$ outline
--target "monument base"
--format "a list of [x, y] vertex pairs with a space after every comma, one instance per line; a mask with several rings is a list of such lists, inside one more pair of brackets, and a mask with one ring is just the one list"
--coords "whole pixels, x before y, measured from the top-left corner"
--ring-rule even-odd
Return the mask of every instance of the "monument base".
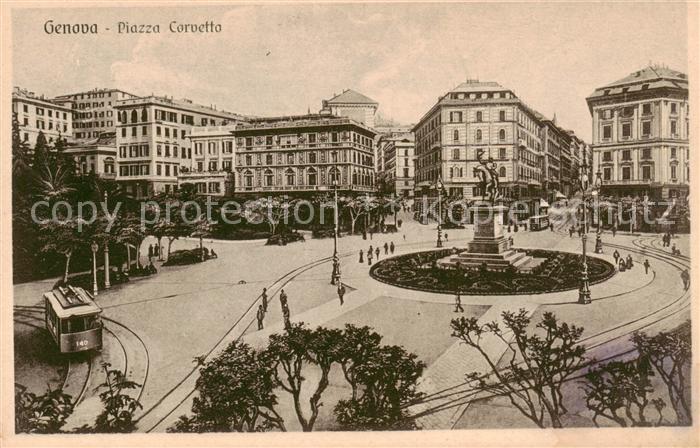
[[508, 242], [503, 233], [503, 218], [507, 208], [501, 205], [492, 206], [480, 204], [474, 207], [474, 239], [468, 243], [467, 250], [438, 260], [438, 266], [453, 268], [458, 266], [466, 268], [478, 268], [485, 264], [487, 270], [498, 271], [504, 271], [511, 267], [521, 272], [528, 272], [540, 265], [545, 259], [535, 258], [508, 247]]

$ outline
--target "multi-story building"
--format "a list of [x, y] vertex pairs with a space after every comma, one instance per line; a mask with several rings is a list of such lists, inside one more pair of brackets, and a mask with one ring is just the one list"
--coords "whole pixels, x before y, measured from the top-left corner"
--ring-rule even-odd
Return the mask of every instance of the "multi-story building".
[[70, 140], [72, 128], [71, 106], [65, 104], [60, 104], [25, 89], [14, 87], [12, 95], [12, 109], [18, 121], [20, 130], [20, 138], [28, 144], [32, 150], [35, 146], [37, 138], [40, 132], [44, 134], [48, 143], [52, 143], [60, 137]]
[[107, 132], [102, 134], [95, 140], [84, 142], [77, 142], [67, 147], [64, 151], [65, 154], [72, 155], [76, 163], [76, 167], [79, 174], [85, 174], [92, 173], [104, 179], [116, 179], [116, 132]]
[[592, 117], [593, 153], [594, 170], [602, 172], [602, 194], [620, 197], [632, 197], [660, 199], [686, 196], [689, 190], [689, 119], [688, 80], [686, 74], [661, 66], [656, 65], [646, 67], [608, 85], [596, 89], [586, 100]]
[[117, 101], [134, 98], [138, 96], [116, 89], [95, 89], [88, 91], [57, 96], [53, 101], [58, 102], [69, 101], [72, 105], [73, 128], [71, 130], [74, 141], [83, 142], [94, 140], [102, 134], [116, 131], [116, 117], [115, 106]]
[[319, 114], [329, 114], [340, 117], [344, 116], [363, 124], [372, 128], [375, 126], [375, 117], [378, 107], [378, 103], [370, 98], [362, 94], [350, 89], [346, 89], [341, 94], [335, 95], [330, 99], [322, 101], [322, 108]]
[[414, 127], [416, 162], [415, 168], [416, 198], [423, 197], [426, 204], [435, 197], [437, 180], [441, 179], [448, 195], [470, 199], [481, 199], [482, 195], [475, 169], [480, 163], [477, 157], [494, 162], [499, 176], [501, 193], [505, 199], [524, 201], [540, 197], [541, 191], [543, 155], [541, 128], [535, 112], [524, 103], [510, 90], [494, 82], [483, 82], [469, 80], [442, 96]]
[[370, 192], [374, 190], [375, 181], [374, 160], [374, 139], [377, 133], [373, 129], [348, 117], [336, 117], [320, 114], [310, 114], [300, 116], [253, 119], [237, 125], [232, 133], [235, 138], [235, 190], [237, 194], [264, 193], [304, 193], [333, 190], [334, 180], [339, 190], [350, 192]]
[[377, 155], [382, 158], [382, 162], [378, 164], [382, 168], [377, 171], [378, 186], [380, 190], [385, 193], [394, 194], [407, 198], [413, 198], [414, 194], [414, 164], [415, 150], [414, 135], [410, 132], [397, 133], [387, 136], [380, 136], [377, 146], [382, 148], [377, 150]]
[[189, 135], [194, 150], [191, 168], [182, 167], [178, 175], [178, 186], [180, 187], [186, 184], [194, 184], [197, 193], [215, 196], [229, 196], [233, 194], [234, 188], [234, 177], [233, 173], [235, 148], [235, 138], [232, 133], [236, 125], [227, 125], [225, 126], [215, 126], [193, 127]]
[[127, 194], [137, 197], [151, 196], [155, 193], [174, 191], [177, 187], [179, 170], [183, 167], [192, 170], [193, 154], [189, 134], [194, 126], [213, 126], [231, 124], [245, 119], [240, 115], [195, 104], [189, 100], [175, 100], [170, 97], [149, 96], [140, 98], [132, 98], [119, 101], [114, 105], [117, 112], [117, 132], [116, 136], [117, 156], [117, 180], [123, 183]]
[[564, 135], [561, 129], [556, 125], [554, 121], [546, 118], [542, 115], [538, 114], [542, 128], [542, 142], [544, 151], [543, 164], [543, 173], [542, 180], [545, 197], [552, 203], [559, 196], [563, 194], [562, 192], [561, 180], [562, 176], [561, 157]]

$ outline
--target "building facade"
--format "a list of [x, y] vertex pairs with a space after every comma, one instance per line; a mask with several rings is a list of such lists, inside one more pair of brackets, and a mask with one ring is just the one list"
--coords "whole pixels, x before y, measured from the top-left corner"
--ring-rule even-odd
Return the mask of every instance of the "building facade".
[[323, 100], [320, 114], [328, 114], [340, 117], [347, 117], [355, 121], [366, 125], [371, 128], [375, 128], [375, 117], [378, 107], [378, 103], [370, 98], [360, 93], [350, 89], [346, 89], [341, 94], [335, 95], [330, 99]]
[[182, 167], [178, 175], [178, 187], [188, 184], [194, 184], [197, 194], [216, 196], [231, 196], [234, 191], [234, 176], [233, 172], [235, 152], [235, 139], [233, 132], [235, 125], [217, 126], [195, 127], [190, 132], [189, 137], [194, 148], [191, 168]]
[[78, 174], [95, 174], [99, 177], [105, 179], [116, 179], [116, 132], [106, 132], [101, 134], [98, 138], [91, 141], [83, 142], [76, 142], [65, 149], [64, 153], [72, 156], [75, 161]]
[[586, 100], [592, 117], [593, 153], [594, 170], [601, 172], [603, 181], [602, 194], [617, 197], [630, 197], [664, 199], [687, 196], [689, 189], [689, 119], [688, 80], [686, 74], [657, 65], [643, 68], [613, 83], [596, 89]]
[[149, 96], [118, 101], [114, 106], [117, 112], [117, 129], [116, 136], [117, 158], [117, 180], [123, 184], [127, 194], [139, 198], [163, 192], [168, 193], [177, 189], [179, 172], [183, 167], [191, 171], [193, 167], [193, 153], [189, 134], [194, 126], [217, 126], [235, 123], [244, 119], [242, 116], [210, 107], [198, 105], [188, 100], [175, 100], [170, 97]]
[[400, 196], [409, 199], [414, 198], [414, 180], [415, 172], [414, 168], [415, 148], [414, 136], [411, 132], [397, 133], [386, 136], [380, 136], [377, 143], [377, 157], [382, 159], [381, 163], [376, 163], [379, 168], [377, 171], [378, 186], [379, 192]]
[[70, 102], [72, 109], [72, 118], [73, 122], [71, 131], [74, 141], [85, 142], [96, 139], [103, 133], [116, 132], [116, 115], [115, 106], [117, 101], [134, 98], [138, 96], [116, 89], [95, 89], [89, 91], [63, 95], [54, 98], [54, 102]]
[[31, 149], [35, 147], [38, 135], [41, 131], [45, 136], [48, 143], [54, 143], [59, 137], [71, 140], [72, 128], [72, 109], [67, 103], [59, 104], [25, 89], [14, 87], [12, 95], [12, 110], [18, 121], [21, 139], [26, 142]]
[[333, 190], [334, 183], [344, 192], [372, 192], [375, 186], [374, 155], [374, 139], [377, 133], [368, 126], [346, 117], [336, 117], [318, 114], [254, 119], [238, 124], [232, 132], [235, 139], [234, 152], [235, 190], [236, 194], [267, 193], [308, 193]]
[[511, 91], [494, 82], [483, 82], [469, 80], [446, 94], [421, 119], [413, 128], [415, 135], [415, 183], [416, 196], [435, 196], [435, 184], [440, 178], [449, 196], [476, 200], [482, 197], [475, 168], [480, 164], [479, 158], [493, 161], [499, 176], [501, 192], [504, 198], [512, 200], [525, 200], [541, 196], [543, 154], [540, 124], [534, 112]]

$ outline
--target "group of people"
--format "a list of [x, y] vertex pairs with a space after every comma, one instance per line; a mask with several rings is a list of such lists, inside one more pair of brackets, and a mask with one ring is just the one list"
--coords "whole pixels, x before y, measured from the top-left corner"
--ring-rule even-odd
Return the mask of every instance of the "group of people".
[[[258, 330], [262, 330], [264, 327], [264, 320], [268, 309], [269, 299], [267, 293], [267, 289], [264, 287], [260, 297], [261, 298], [261, 302], [258, 308], [256, 315], [258, 326]], [[288, 304], [288, 297], [283, 288], [282, 290], [281, 288], [279, 296], [284, 322], [284, 327], [288, 330], [291, 326], [289, 305]]]
[[161, 248], [159, 244], [150, 244], [148, 250], [148, 254], [149, 262], [152, 258], [156, 257], [160, 257], [161, 252]]
[[662, 238], [662, 247], [667, 247], [671, 246], [671, 239], [673, 238], [673, 234], [670, 232], [665, 232]]
[[[634, 264], [631, 254], [628, 254], [627, 257], [622, 257], [616, 249], [613, 253], [613, 257], [618, 268], [619, 272], [623, 272], [627, 270], [631, 270], [633, 268]], [[648, 269], [650, 265], [647, 258], [644, 264], [645, 268], [645, 272], [648, 273]]]
[[[367, 265], [371, 265], [375, 255], [377, 260], [379, 260], [381, 252], [380, 245], [375, 248], [371, 245], [370, 245], [366, 252]], [[389, 243], [385, 242], [383, 246], [385, 255], [394, 254], [396, 247], [393, 241]], [[359, 250], [359, 263], [364, 263], [365, 256], [365, 252], [363, 250]]]

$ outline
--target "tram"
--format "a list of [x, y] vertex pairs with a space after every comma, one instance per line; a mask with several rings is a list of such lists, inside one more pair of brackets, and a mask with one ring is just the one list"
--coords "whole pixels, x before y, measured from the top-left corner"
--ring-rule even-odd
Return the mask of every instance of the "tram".
[[61, 353], [72, 353], [93, 350], [102, 350], [102, 325], [101, 316], [102, 310], [94, 301], [92, 296], [82, 288], [67, 285], [56, 287], [52, 291], [44, 293], [45, 311], [45, 324]]

